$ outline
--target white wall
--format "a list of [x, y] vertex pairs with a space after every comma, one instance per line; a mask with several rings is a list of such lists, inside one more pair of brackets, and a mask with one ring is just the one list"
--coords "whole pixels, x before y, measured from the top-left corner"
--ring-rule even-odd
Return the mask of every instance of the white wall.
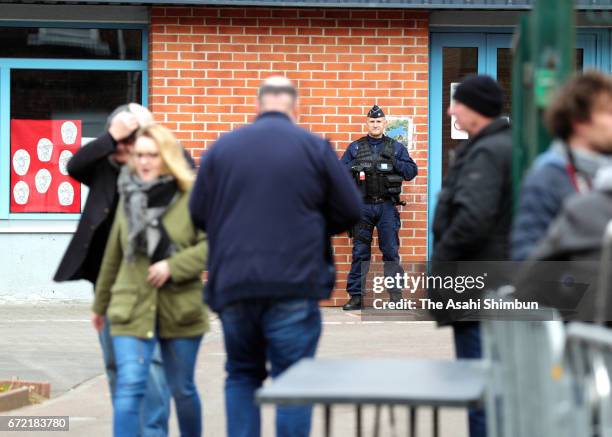
[[87, 281], [76, 281], [60, 283], [53, 282], [52, 278], [67, 246], [73, 234], [65, 233], [50, 234], [40, 233], [5, 233], [0, 235], [0, 302], [16, 301], [57, 300], [92, 300], [92, 285]]

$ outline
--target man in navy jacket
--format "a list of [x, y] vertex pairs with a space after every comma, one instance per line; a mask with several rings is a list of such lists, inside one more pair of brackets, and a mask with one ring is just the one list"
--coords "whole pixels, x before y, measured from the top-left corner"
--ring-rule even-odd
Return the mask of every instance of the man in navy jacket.
[[[258, 92], [258, 115], [254, 123], [221, 136], [203, 159], [190, 201], [190, 209], [194, 224], [209, 234], [208, 280], [205, 292], [207, 304], [221, 316], [227, 354], [225, 387], [228, 436], [260, 436], [260, 414], [253, 395], [266, 378], [268, 361], [271, 375], [275, 377], [301, 358], [314, 356], [321, 330], [318, 301], [329, 297], [335, 282], [335, 272], [330, 237], [350, 229], [360, 218], [361, 204], [360, 195], [347, 170], [339, 161], [329, 142], [295, 125], [296, 90], [287, 78], [275, 76], [264, 81]], [[277, 413], [277, 436], [309, 436], [311, 411], [310, 407], [279, 407]]]

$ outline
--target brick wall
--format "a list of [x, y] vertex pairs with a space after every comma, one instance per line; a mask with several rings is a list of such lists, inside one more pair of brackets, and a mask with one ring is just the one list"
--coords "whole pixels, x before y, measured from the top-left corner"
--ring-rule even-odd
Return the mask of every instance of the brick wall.
[[[428, 13], [399, 10], [301, 9], [267, 8], [224, 8], [202, 7], [185, 8], [153, 7], [150, 34], [150, 106], [160, 121], [172, 129], [196, 158], [222, 133], [251, 121], [254, 115], [256, 90], [261, 80], [273, 73], [285, 74], [297, 84], [301, 98], [299, 124], [331, 140], [340, 157], [350, 142], [365, 134], [365, 113], [376, 102], [388, 116], [407, 116], [413, 118], [415, 129], [410, 153], [419, 166], [419, 175], [414, 181], [404, 184], [403, 198], [408, 204], [401, 208], [402, 228], [400, 232], [402, 261], [421, 261], [426, 257], [428, 78]], [[334, 239], [335, 256], [338, 269], [338, 280], [331, 304], [342, 304], [345, 300], [346, 275], [350, 266], [351, 245], [346, 235]], [[376, 238], [373, 244], [373, 261], [381, 261]]]

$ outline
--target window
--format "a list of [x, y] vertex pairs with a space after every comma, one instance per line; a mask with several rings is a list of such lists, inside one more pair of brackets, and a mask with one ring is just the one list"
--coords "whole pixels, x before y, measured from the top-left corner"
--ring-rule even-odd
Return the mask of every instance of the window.
[[14, 27], [12, 28], [0, 28], [0, 58], [47, 58], [141, 60], [142, 56], [142, 29], [126, 29], [39, 27]]
[[67, 174], [66, 168], [67, 162], [83, 142], [96, 137], [104, 130], [108, 114], [119, 105], [132, 101], [141, 102], [142, 76], [141, 71], [55, 70], [12, 69], [11, 74], [11, 95], [10, 154], [11, 158], [10, 213], [77, 213], [81, 212], [80, 185]]
[[43, 27], [4, 27], [0, 24], [0, 126], [0, 219], [77, 219], [84, 203], [80, 200], [87, 190], [66, 173], [66, 163], [81, 145], [98, 136], [104, 131], [108, 115], [118, 106], [130, 102], [146, 103], [147, 42], [145, 25], [136, 25], [123, 28], [97, 26], [89, 28], [72, 25], [68, 27], [47, 26]]

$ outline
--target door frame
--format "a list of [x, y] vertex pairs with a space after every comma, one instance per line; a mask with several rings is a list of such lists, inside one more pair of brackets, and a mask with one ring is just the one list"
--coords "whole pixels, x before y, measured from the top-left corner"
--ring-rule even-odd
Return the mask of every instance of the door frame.
[[[494, 28], [447, 28], [441, 27], [430, 32], [429, 105], [428, 152], [428, 197], [427, 217], [428, 229], [427, 239], [428, 255], [428, 260], [433, 248], [433, 236], [431, 231], [437, 198], [442, 182], [442, 124], [445, 119], [445, 109], [441, 108], [443, 64], [442, 53], [444, 47], [473, 47], [478, 49], [478, 73], [497, 77], [497, 48], [511, 48], [514, 29], [510, 27]], [[611, 61], [612, 33], [607, 29], [580, 28], [577, 32], [576, 46], [584, 49], [584, 66], [599, 69], [607, 72], [611, 71]]]

